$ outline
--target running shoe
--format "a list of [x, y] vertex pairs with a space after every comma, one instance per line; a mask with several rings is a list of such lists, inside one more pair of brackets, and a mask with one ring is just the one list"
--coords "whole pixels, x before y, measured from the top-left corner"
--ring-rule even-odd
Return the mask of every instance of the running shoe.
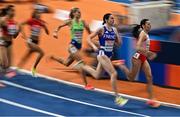
[[17, 75], [16, 71], [12, 70], [13, 71], [8, 71], [5, 75], [5, 77], [10, 78], [12, 78], [16, 76]]
[[94, 87], [93, 86], [88, 84], [89, 85], [87, 85], [83, 88], [86, 90], [94, 90]]
[[34, 77], [38, 77], [36, 75], [36, 69], [34, 68], [32, 68], [31, 73], [32, 71], [32, 76]]
[[119, 106], [124, 106], [128, 101], [128, 99], [126, 99], [120, 96], [117, 96], [115, 99], [115, 104]]
[[1, 83], [0, 82], [0, 87], [5, 87], [5, 85]]
[[146, 103], [147, 105], [153, 108], [158, 108], [160, 105], [160, 103], [154, 100], [148, 100]]

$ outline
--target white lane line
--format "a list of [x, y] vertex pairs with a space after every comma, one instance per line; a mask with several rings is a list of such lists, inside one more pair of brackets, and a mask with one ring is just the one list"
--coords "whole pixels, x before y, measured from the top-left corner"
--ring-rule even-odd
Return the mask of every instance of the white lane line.
[[57, 114], [49, 112], [35, 108], [21, 104], [8, 100], [1, 98], [0, 97], [0, 102], [1, 102], [11, 105], [25, 109], [37, 112], [45, 114], [52, 116], [59, 117], [64, 117], [64, 116]]
[[42, 91], [27, 87], [14, 83], [8, 81], [0, 80], [0, 82], [4, 83], [4, 84], [16, 87], [22, 89], [33, 92], [41, 94], [52, 97], [65, 100], [73, 102], [80, 104], [89, 106], [99, 108], [113, 111], [125, 113], [133, 115], [145, 117], [150, 117], [147, 115], [141, 114], [127, 111], [115, 109], [113, 108], [103, 106], [92, 104], [86, 102], [80, 101], [74, 99], [68, 98], [61, 96], [50, 93], [49, 93]]
[[[77, 84], [75, 83], [62, 80], [60, 80], [60, 79], [45, 75], [41, 74], [38, 73], [37, 76], [50, 80], [56, 81], [62, 83], [75, 86], [78, 87], [84, 87], [83, 85]], [[144, 98], [143, 98], [135, 96], [128, 95], [120, 93], [119, 93], [120, 95], [125, 97], [138, 100], [143, 101], [147, 101], [150, 99]], [[162, 104], [161, 105], [174, 108], [180, 109], [180, 105], [176, 104], [169, 103], [160, 101], [156, 101]], [[112, 95], [115, 93], [113, 92], [101, 89], [95, 88], [95, 91], [101, 92]], [[27, 70], [23, 69], [20, 69], [21, 73], [25, 73], [31, 75], [31, 72]], [[12, 69], [14, 69], [17, 67], [12, 67]]]

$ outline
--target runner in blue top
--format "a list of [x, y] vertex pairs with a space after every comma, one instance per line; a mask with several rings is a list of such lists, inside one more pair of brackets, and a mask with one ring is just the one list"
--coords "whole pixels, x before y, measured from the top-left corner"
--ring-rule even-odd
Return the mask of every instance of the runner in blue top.
[[[96, 69], [96, 70], [91, 67], [87, 65], [85, 65], [83, 66], [83, 70], [84, 70], [93, 76], [94, 78], [99, 79], [101, 72], [104, 70], [109, 74], [113, 91], [114, 91], [116, 97], [115, 100], [116, 104], [123, 106], [128, 100], [123, 98], [119, 96], [118, 97], [118, 92], [116, 84], [117, 78], [117, 73], [111, 62], [111, 58], [113, 53], [113, 49], [114, 45], [118, 46], [121, 44], [121, 40], [118, 34], [117, 29], [113, 27], [114, 23], [114, 17], [109, 13], [108, 13], [104, 15], [103, 20], [103, 27], [102, 27], [98, 29], [88, 37], [88, 42], [89, 44], [94, 50], [98, 52], [97, 61], [98, 59], [98, 65]], [[100, 49], [98, 51], [98, 48], [92, 41], [93, 38], [95, 37], [98, 36], [99, 38]]]

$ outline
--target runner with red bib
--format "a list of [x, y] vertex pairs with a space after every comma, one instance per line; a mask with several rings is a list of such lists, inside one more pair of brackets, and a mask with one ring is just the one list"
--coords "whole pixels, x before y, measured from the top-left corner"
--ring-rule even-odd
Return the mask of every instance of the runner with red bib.
[[[44, 53], [42, 49], [38, 46], [39, 42], [39, 39], [42, 27], [45, 30], [46, 34], [49, 34], [49, 32], [46, 26], [44, 21], [40, 19], [41, 14], [37, 11], [35, 10], [32, 14], [32, 18], [22, 23], [21, 24], [21, 31], [24, 39], [27, 39], [27, 42], [28, 50], [20, 62], [17, 66], [20, 67], [22, 67], [27, 60], [31, 55], [33, 53], [38, 53], [38, 56], [32, 68], [32, 75], [35, 76], [37, 66], [44, 55]], [[29, 38], [27, 38], [25, 32], [24, 34], [23, 25], [25, 25], [26, 24], [30, 26], [31, 34]]]

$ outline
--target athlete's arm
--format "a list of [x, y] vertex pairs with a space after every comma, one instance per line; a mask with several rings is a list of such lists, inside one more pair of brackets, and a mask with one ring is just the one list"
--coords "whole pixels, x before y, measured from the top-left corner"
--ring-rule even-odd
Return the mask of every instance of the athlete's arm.
[[91, 32], [88, 24], [83, 20], [83, 25], [84, 23], [85, 28], [90, 35]]
[[116, 28], [114, 28], [114, 32], [115, 32], [117, 39], [116, 37], [115, 44], [117, 46], [121, 46], [122, 44], [122, 40]]
[[19, 29], [20, 33], [21, 31], [22, 37], [23, 39], [27, 39], [27, 37], [24, 31], [24, 27], [23, 29], [24, 25], [28, 24], [28, 21], [26, 21], [21, 23], [20, 22]]
[[70, 25], [72, 20], [70, 19], [68, 20], [67, 20], [62, 24], [57, 27], [53, 33], [53, 37], [56, 38], [58, 38], [58, 34], [57, 36], [59, 30], [63, 27]]
[[136, 50], [141, 53], [147, 57], [149, 57], [147, 58], [151, 60], [154, 59], [156, 57], [156, 53], [150, 51], [145, 49], [145, 48], [142, 47], [142, 43], [146, 40], [147, 36], [146, 35], [142, 30], [141, 33], [140, 33], [138, 41], [136, 46]]
[[49, 31], [46, 25], [44, 23], [43, 27], [47, 35], [49, 35]]
[[147, 50], [144, 48], [142, 46], [143, 43], [146, 39], [147, 38], [144, 32], [142, 30], [141, 33], [140, 32], [139, 36], [136, 46], [136, 50], [146, 56], [147, 56]]
[[5, 26], [7, 25], [5, 20], [6, 19], [2, 18], [0, 20], [0, 27]]
[[96, 36], [101, 34], [103, 30], [103, 28], [100, 28], [98, 29], [94, 32], [89, 35], [87, 39], [88, 44], [95, 50], [93, 51], [97, 51], [98, 49], [96, 45], [92, 42], [92, 39]]
[[16, 24], [18, 28], [16, 34], [12, 37], [15, 38], [19, 35], [20, 29], [20, 24], [16, 23]]

